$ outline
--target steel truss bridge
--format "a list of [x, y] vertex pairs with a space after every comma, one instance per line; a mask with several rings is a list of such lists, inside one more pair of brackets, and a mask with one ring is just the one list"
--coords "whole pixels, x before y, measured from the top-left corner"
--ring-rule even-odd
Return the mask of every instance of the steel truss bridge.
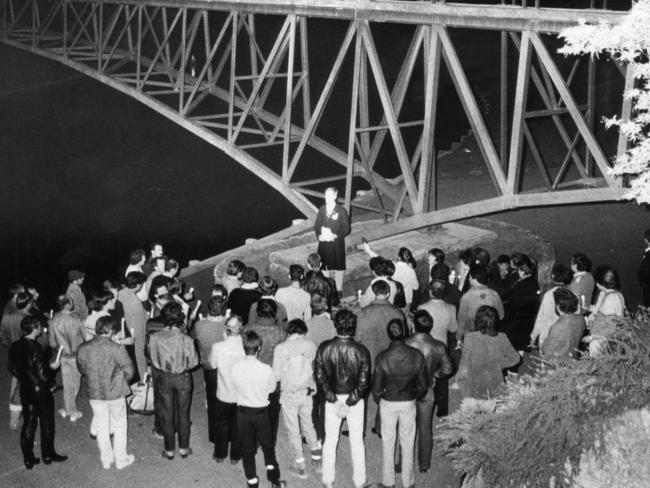
[[[613, 200], [622, 194], [621, 184], [608, 174], [611, 156], [627, 148], [623, 137], [607, 155], [597, 137], [597, 60], [585, 58], [566, 59], [554, 54], [558, 32], [578, 21], [618, 23], [624, 14], [606, 9], [526, 8], [520, 5], [479, 5], [424, 2], [341, 0], [54, 0], [1, 0], [0, 41], [60, 62], [133, 97], [218, 148], [281, 193], [308, 218], [317, 210], [310, 198], [320, 197], [325, 186], [345, 184], [344, 203], [379, 213], [388, 225], [378, 229], [374, 238], [414, 228], [519, 207]], [[436, 126], [446, 121], [438, 112], [442, 75], [449, 77], [471, 128], [493, 186], [491, 196], [444, 208], [436, 208], [438, 186]], [[492, 31], [497, 61], [492, 66], [500, 100], [497, 127], [488, 127], [484, 111], [464, 68], [452, 34]], [[534, 121], [542, 117], [553, 123], [564, 158], [548, 158], [536, 138]], [[396, 62], [387, 53], [397, 42], [387, 42], [386, 28], [409, 46]], [[533, 189], [523, 181], [525, 154], [537, 169], [537, 186]], [[354, 193], [360, 187], [374, 192], [373, 204], [354, 202]], [[634, 80], [620, 66], [621, 90], [613, 95], [622, 101], [622, 87], [632, 87]], [[624, 100], [617, 106], [623, 119], [630, 116], [630, 103]], [[402, 110], [415, 98], [417, 109]]]

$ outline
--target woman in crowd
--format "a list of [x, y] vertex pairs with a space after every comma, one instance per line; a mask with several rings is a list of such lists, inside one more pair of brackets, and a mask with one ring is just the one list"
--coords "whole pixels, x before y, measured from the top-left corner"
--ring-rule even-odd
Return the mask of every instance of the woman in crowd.
[[589, 352], [591, 356], [595, 356], [603, 352], [607, 346], [607, 340], [616, 330], [617, 326], [626, 313], [626, 307], [624, 298], [620, 291], [620, 282], [618, 274], [611, 266], [603, 266], [596, 269], [595, 273], [596, 287], [598, 291], [598, 297], [587, 320], [590, 333], [584, 340], [589, 343]]
[[503, 369], [511, 367], [519, 363], [520, 357], [504, 333], [497, 333], [498, 311], [491, 306], [483, 305], [477, 310], [475, 322], [475, 332], [468, 333], [465, 337], [462, 355], [456, 379], [461, 389], [463, 398], [487, 399], [493, 397], [504, 383]]
[[553, 287], [548, 290], [543, 296], [535, 322], [530, 342], [530, 347], [534, 347], [536, 341], [539, 339], [538, 347], [541, 347], [548, 334], [551, 327], [558, 319], [559, 317], [556, 311], [556, 306], [554, 298], [554, 292], [559, 288], [567, 288], [571, 282], [573, 277], [573, 273], [569, 268], [562, 264], [557, 264], [553, 266], [551, 275], [553, 282]]

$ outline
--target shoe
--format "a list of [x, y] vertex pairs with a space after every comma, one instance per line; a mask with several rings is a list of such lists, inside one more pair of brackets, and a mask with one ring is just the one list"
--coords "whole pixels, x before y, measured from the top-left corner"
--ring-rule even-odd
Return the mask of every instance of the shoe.
[[32, 469], [34, 465], [40, 464], [41, 461], [40, 458], [36, 457], [31, 457], [33, 458], [24, 460], [24, 462], [26, 469], [30, 470]]
[[165, 438], [164, 437], [161, 433], [158, 432], [154, 429], [152, 429], [152, 436], [156, 438], [161, 440]]
[[287, 485], [285, 481], [283, 480], [279, 480], [279, 481], [272, 483], [271, 484], [271, 488], [286, 488]]
[[301, 479], [307, 479], [307, 475], [304, 462], [302, 463], [295, 462], [295, 463], [288, 468], [289, 473]]
[[186, 458], [190, 455], [193, 454], [193, 451], [191, 447], [186, 448], [188, 449], [179, 449], [179, 453], [181, 457], [185, 459]]
[[80, 411], [76, 411], [71, 414], [70, 415], [70, 422], [75, 422], [79, 419], [83, 417], [83, 413]]
[[230, 464], [234, 466], [238, 464], [240, 460], [238, 458], [237, 460], [231, 459], [230, 462]]
[[95, 433], [90, 432], [89, 435], [90, 439], [95, 440], [97, 439], [97, 434]]
[[216, 462], [218, 464], [222, 464], [225, 460], [225, 458], [215, 456], [217, 455], [215, 454], [213, 454], [213, 458]]
[[375, 427], [372, 427], [371, 430], [372, 433], [378, 436], [379, 439], [383, 439], [382, 438], [381, 432], [377, 431]]
[[428, 467], [426, 468], [421, 468], [423, 467], [419, 468], [419, 472], [421, 473], [425, 473], [427, 472], [429, 468]]
[[120, 462], [116, 462], [116, 467], [119, 471], [129, 466], [135, 462], [135, 456], [133, 455], [127, 455], [127, 456], [124, 460]]
[[65, 455], [61, 455], [55, 452], [52, 456], [48, 457], [43, 457], [42, 459], [44, 464], [49, 465], [53, 462], [57, 463], [66, 461], [69, 457]]
[[63, 408], [58, 410], [59, 415], [63, 418], [66, 418], [68, 415], [67, 411]]
[[174, 453], [173, 451], [170, 455], [168, 451], [163, 450], [162, 453], [162, 457], [167, 459], [169, 460], [173, 460], [174, 458]]
[[395, 464], [394, 466], [395, 472], [396, 474], [400, 474], [402, 472], [402, 468], [401, 463], [399, 464]]
[[346, 437], [349, 437], [349, 430], [342, 430], [341, 432], [341, 436], [342, 435]]
[[311, 462], [311, 467], [313, 471], [317, 473], [321, 473], [322, 471], [322, 460], [320, 459], [312, 459]]

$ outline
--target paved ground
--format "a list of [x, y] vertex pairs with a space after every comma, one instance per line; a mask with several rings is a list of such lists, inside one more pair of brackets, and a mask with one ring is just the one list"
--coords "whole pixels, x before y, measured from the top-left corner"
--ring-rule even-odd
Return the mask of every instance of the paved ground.
[[[195, 386], [192, 408], [192, 431], [191, 444], [195, 454], [184, 460], [177, 456], [172, 462], [161, 458], [162, 441], [151, 437], [153, 418], [136, 415], [129, 417], [129, 452], [136, 456], [136, 463], [123, 471], [113, 469], [105, 472], [100, 463], [96, 442], [90, 439], [88, 434], [91, 417], [88, 401], [82, 391], [78, 403], [85, 416], [74, 424], [56, 415], [56, 449], [70, 457], [68, 462], [46, 466], [41, 464], [28, 471], [23, 466], [19, 443], [19, 432], [8, 430], [8, 412], [4, 397], [0, 415], [0, 488], [29, 488], [43, 486], [48, 488], [157, 487], [173, 488], [196, 487], [245, 487], [242, 465], [232, 466], [227, 463], [218, 466], [211, 458], [212, 447], [207, 438], [207, 424], [202, 373], [194, 374]], [[426, 475], [416, 474], [416, 484], [423, 487], [454, 488], [459, 485], [449, 464], [438, 453], [434, 453], [432, 468]], [[374, 482], [380, 481], [381, 459], [381, 444], [376, 436], [370, 434], [366, 440], [368, 480]], [[351, 466], [349, 462], [349, 445], [346, 437], [340, 437], [336, 488], [351, 487]], [[289, 466], [291, 458], [284, 428], [281, 423], [277, 449], [281, 469]], [[8, 395], [10, 377], [6, 369], [7, 359], [6, 348], [0, 350], [0, 387], [3, 397]], [[290, 487], [314, 487], [321, 486], [319, 477], [313, 474], [305, 481], [294, 478], [285, 472], [283, 476]], [[56, 392], [55, 397], [57, 408], [62, 404], [62, 392]], [[374, 416], [376, 406], [371, 402], [370, 415]], [[262, 466], [261, 453], [258, 457], [258, 466]], [[40, 449], [37, 445], [34, 454], [39, 455]], [[264, 479], [260, 486], [270, 486]]]

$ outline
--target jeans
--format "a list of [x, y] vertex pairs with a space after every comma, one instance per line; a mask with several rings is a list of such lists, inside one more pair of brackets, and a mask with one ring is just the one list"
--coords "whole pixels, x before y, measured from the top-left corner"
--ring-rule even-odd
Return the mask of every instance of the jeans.
[[[354, 406], [350, 407], [346, 417], [349, 431], [349, 438], [353, 468], [353, 481], [356, 486], [363, 486], [366, 480], [365, 447], [363, 438], [364, 416], [364, 400], [360, 400]], [[335, 403], [325, 402], [325, 440], [323, 445], [322, 466], [322, 480], [323, 484], [333, 483], [335, 478], [336, 453], [342, 419], [337, 416], [337, 407]], [[337, 397], [337, 402], [345, 403], [349, 395], [340, 393]]]
[[436, 417], [444, 417], [448, 415], [449, 391], [449, 378], [443, 379], [436, 379], [433, 388], [433, 395], [436, 412]]
[[21, 388], [20, 394], [22, 401], [23, 423], [20, 439], [21, 449], [25, 460], [30, 460], [34, 458], [33, 450], [36, 427], [40, 424], [41, 447], [41, 456], [44, 458], [50, 458], [55, 454], [54, 443], [55, 428], [54, 409], [54, 399], [49, 389], [45, 388], [38, 392], [36, 392]]
[[312, 420], [316, 433], [318, 439], [322, 441], [325, 436], [324, 414], [325, 402], [324, 394], [322, 388], [323, 387], [318, 383], [316, 394], [312, 398], [313, 405], [312, 414]]
[[293, 449], [296, 462], [303, 462], [304, 458], [302, 445], [301, 430], [307, 441], [309, 448], [314, 451], [319, 449], [318, 441], [311, 417], [313, 406], [312, 397], [308, 396], [306, 391], [289, 394], [283, 394], [282, 401], [282, 412], [284, 420], [288, 433], [289, 444]]
[[[421, 400], [416, 402], [416, 419], [417, 441], [417, 450], [418, 464], [420, 469], [429, 469], [431, 461], [431, 457], [433, 441], [432, 436], [432, 421], [434, 405], [434, 395], [433, 390], [429, 389], [426, 396]], [[396, 465], [401, 465], [401, 452], [398, 448], [396, 451], [395, 462]]]
[[224, 459], [228, 454], [228, 448], [230, 443], [230, 460], [237, 461], [241, 459], [241, 448], [240, 435], [238, 430], [237, 407], [236, 403], [229, 403], [223, 402], [216, 397], [215, 407], [216, 413], [215, 412], [216, 433], [214, 451], [215, 458]]
[[394, 462], [397, 431], [399, 432], [399, 440], [402, 454], [401, 473], [403, 487], [410, 487], [414, 485], [414, 447], [416, 428], [416, 400], [395, 402], [380, 400], [380, 412], [382, 420], [383, 467], [382, 472], [382, 483], [386, 486], [395, 486], [395, 471]]
[[[118, 468], [128, 463], [127, 442], [127, 414], [125, 398], [119, 398], [114, 400], [90, 400], [90, 405], [93, 412], [93, 422], [96, 430], [98, 449], [99, 447], [101, 463], [107, 470], [114, 461]], [[113, 433], [113, 443], [111, 446], [110, 434]]]
[[179, 374], [163, 373], [158, 377], [158, 383], [154, 387], [154, 391], [158, 390], [160, 413], [160, 420], [163, 433], [165, 450], [170, 452], [175, 450], [175, 434], [178, 433], [178, 442], [180, 450], [189, 448], [190, 432], [190, 407], [192, 392], [192, 378], [189, 372]]
[[280, 472], [275, 453], [275, 448], [272, 442], [271, 433], [270, 417], [267, 407], [261, 408], [251, 408], [240, 406], [237, 409], [237, 422], [241, 440], [242, 457], [245, 476], [249, 485], [257, 486], [259, 482], [256, 472], [255, 457], [257, 449], [257, 443], [259, 442], [262, 448], [267, 474], [267, 478], [270, 483], [277, 483], [280, 478]]
[[158, 386], [161, 382], [161, 378], [163, 374], [163, 372], [154, 368], [153, 367], [151, 372], [152, 378], [152, 383], [154, 387], [154, 393], [153, 391], [154, 401], [154, 426], [153, 430], [158, 434], [162, 434], [162, 424], [160, 416], [162, 409], [160, 403], [160, 394]]
[[208, 427], [209, 441], [216, 445], [217, 434], [216, 409], [217, 399], [216, 395], [217, 389], [217, 370], [204, 369], [203, 372], [204, 376], [206, 397], [207, 407]]
[[12, 376], [11, 381], [9, 399], [9, 407], [10, 411], [16, 411], [20, 412], [22, 408], [22, 404], [20, 394], [20, 385], [17, 379]]
[[68, 415], [71, 415], [77, 411], [76, 400], [80, 389], [81, 379], [81, 374], [78, 370], [75, 357], [61, 357], [61, 373], [63, 388], [64, 409]]

